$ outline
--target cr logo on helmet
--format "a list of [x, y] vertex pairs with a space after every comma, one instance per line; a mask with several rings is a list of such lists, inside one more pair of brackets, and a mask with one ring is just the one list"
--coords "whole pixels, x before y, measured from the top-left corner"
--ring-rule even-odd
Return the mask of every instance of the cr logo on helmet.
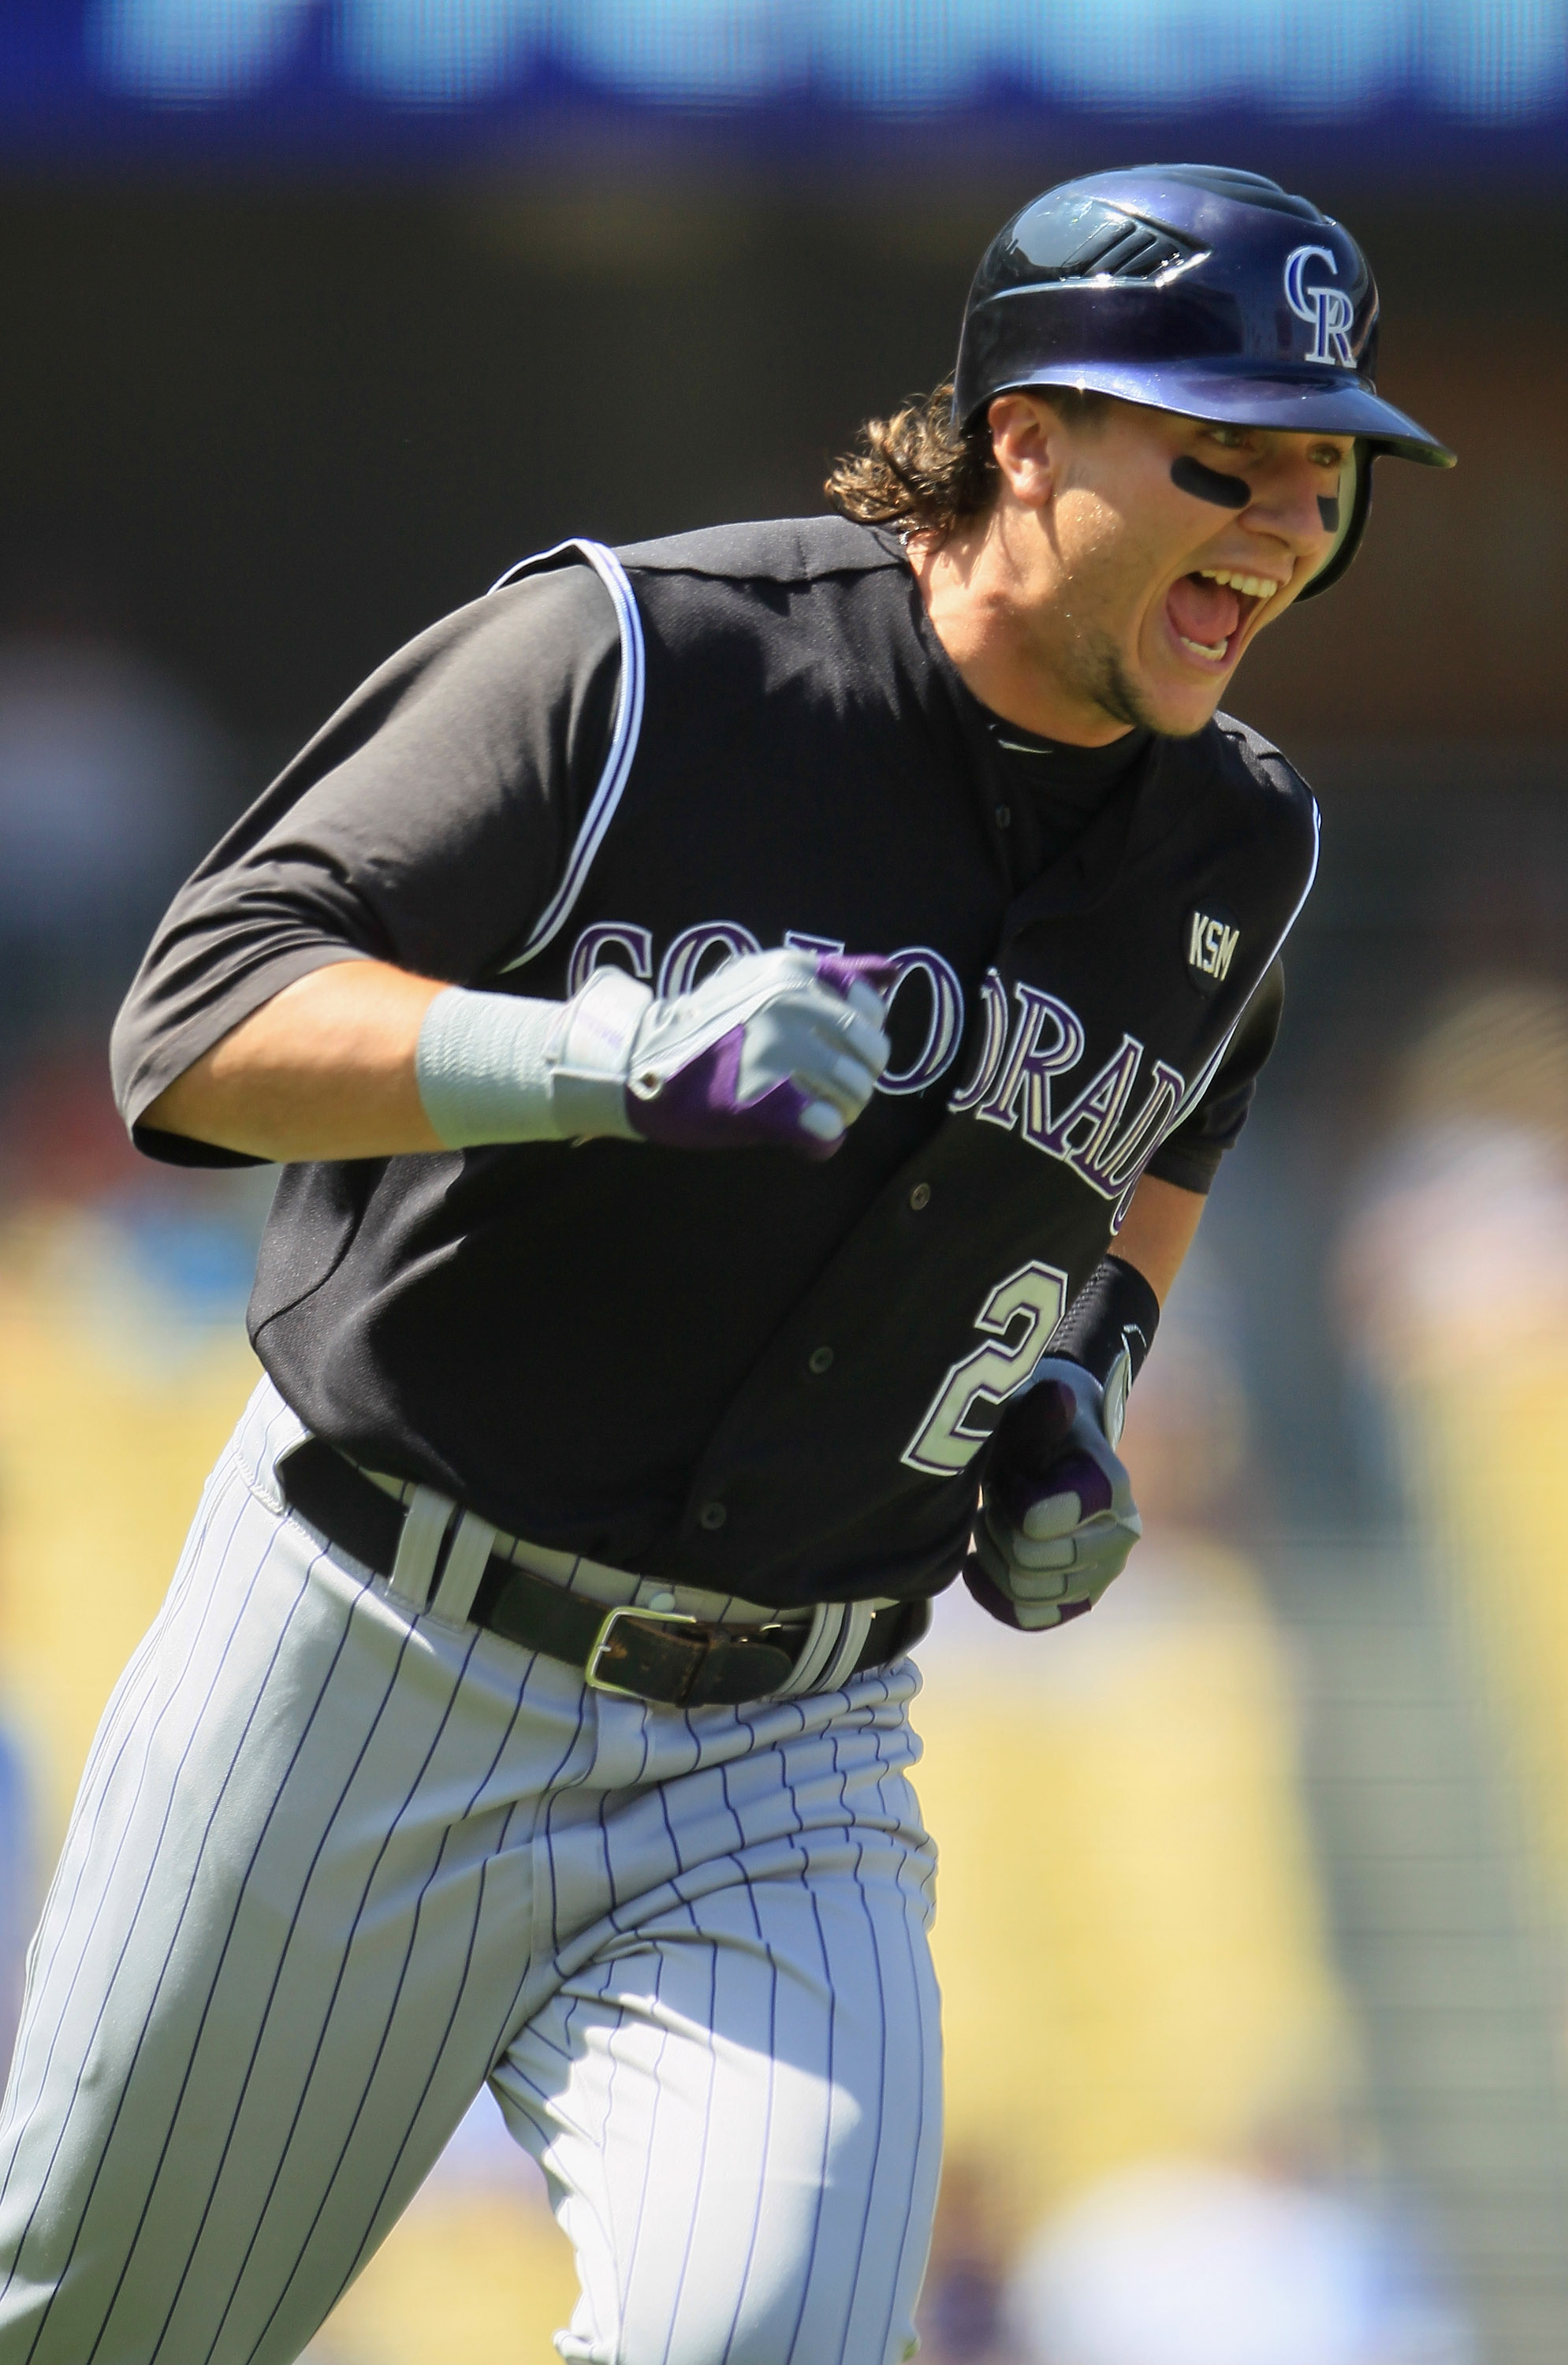
[[1321, 245], [1305, 244], [1293, 249], [1285, 262], [1283, 276], [1284, 292], [1293, 313], [1314, 325], [1314, 337], [1305, 359], [1352, 369], [1356, 366], [1348, 334], [1355, 314], [1349, 293], [1319, 283], [1308, 286], [1305, 276], [1307, 263], [1320, 258], [1331, 275], [1338, 277], [1338, 265], [1332, 251]]

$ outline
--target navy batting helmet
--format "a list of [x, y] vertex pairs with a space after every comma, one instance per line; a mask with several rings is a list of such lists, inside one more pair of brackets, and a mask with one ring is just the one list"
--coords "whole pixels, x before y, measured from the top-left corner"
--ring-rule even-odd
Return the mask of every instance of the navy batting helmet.
[[1202, 164], [1142, 166], [1075, 179], [1036, 198], [1009, 221], [983, 255], [966, 308], [955, 378], [955, 420], [967, 426], [996, 393], [1033, 387], [1092, 388], [1138, 404], [1235, 425], [1355, 437], [1354, 480], [1337, 546], [1301, 596], [1324, 590], [1348, 567], [1363, 533], [1371, 496], [1371, 461], [1383, 452], [1447, 468], [1455, 454], [1375, 392], [1378, 294], [1368, 262], [1350, 234], [1313, 205], [1259, 174]]

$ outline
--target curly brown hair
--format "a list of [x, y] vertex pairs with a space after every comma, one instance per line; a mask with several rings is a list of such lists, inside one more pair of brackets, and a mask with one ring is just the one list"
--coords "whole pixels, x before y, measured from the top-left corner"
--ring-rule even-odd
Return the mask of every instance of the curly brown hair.
[[[953, 423], [953, 386], [949, 379], [924, 397], [913, 397], [889, 419], [870, 419], [861, 428], [856, 449], [836, 460], [823, 487], [831, 508], [857, 521], [945, 538], [991, 509], [1000, 482], [987, 413], [983, 411], [963, 428]], [[1091, 390], [1055, 387], [1037, 390], [1066, 420], [1084, 421], [1101, 413], [1112, 398]]]

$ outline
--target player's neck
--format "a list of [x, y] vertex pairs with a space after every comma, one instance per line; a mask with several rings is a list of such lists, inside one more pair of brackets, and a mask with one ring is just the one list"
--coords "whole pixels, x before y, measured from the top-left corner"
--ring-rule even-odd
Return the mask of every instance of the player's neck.
[[1075, 688], [1053, 656], [1053, 642], [1072, 633], [1071, 613], [1038, 577], [1037, 555], [1007, 529], [1007, 521], [995, 512], [933, 548], [917, 539], [910, 545], [910, 558], [932, 627], [968, 689], [990, 711], [1041, 736], [1070, 745], [1101, 748], [1125, 736], [1131, 726]]

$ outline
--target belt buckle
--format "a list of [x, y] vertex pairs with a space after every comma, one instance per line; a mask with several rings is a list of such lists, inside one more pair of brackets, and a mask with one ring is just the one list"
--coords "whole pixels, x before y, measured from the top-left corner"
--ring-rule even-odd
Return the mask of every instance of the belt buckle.
[[622, 1604], [610, 1608], [601, 1621], [588, 1657], [584, 1672], [587, 1687], [609, 1695], [637, 1699], [650, 1705], [658, 1705], [648, 1695], [613, 1683], [602, 1677], [598, 1671], [611, 1641], [617, 1622], [626, 1618], [646, 1623], [666, 1623], [701, 1629], [707, 1622], [688, 1613], [641, 1608], [634, 1604]]

